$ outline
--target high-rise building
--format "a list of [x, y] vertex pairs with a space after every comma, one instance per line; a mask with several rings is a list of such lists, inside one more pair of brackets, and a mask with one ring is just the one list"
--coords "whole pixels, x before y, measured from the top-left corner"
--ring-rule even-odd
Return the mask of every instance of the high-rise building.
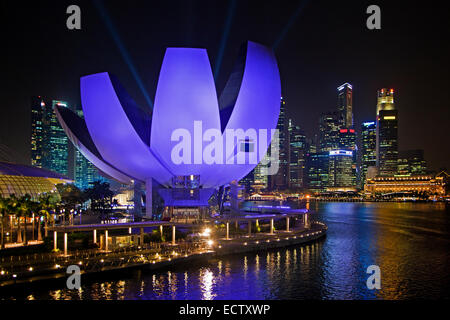
[[281, 96], [280, 112], [278, 121], [277, 125], [277, 129], [279, 132], [279, 158], [278, 162], [279, 168], [278, 172], [275, 174], [270, 176], [270, 185], [272, 189], [278, 189], [282, 190], [288, 188], [289, 174], [289, 139], [287, 127], [287, 121], [285, 112], [286, 104], [285, 100]]
[[335, 111], [321, 114], [319, 122], [319, 152], [328, 152], [338, 148], [339, 138], [339, 128], [338, 115]]
[[68, 139], [64, 131], [60, 125], [53, 110], [53, 106], [59, 106], [68, 107], [67, 103], [63, 101], [53, 100], [46, 100], [40, 97], [33, 97], [31, 107], [31, 161], [34, 166], [45, 168], [68, 177], [68, 159], [69, 155], [68, 146]]
[[349, 83], [345, 83], [337, 88], [338, 92], [338, 121], [341, 128], [353, 128], [353, 120], [352, 97], [352, 87]]
[[311, 153], [307, 154], [306, 162], [308, 181], [308, 189], [313, 192], [321, 192], [325, 191], [328, 186], [329, 166], [329, 152], [321, 152], [317, 153]]
[[328, 191], [354, 191], [357, 189], [355, 187], [356, 181], [352, 165], [353, 165], [353, 152], [349, 150], [333, 150], [329, 152], [329, 160]]
[[[353, 129], [339, 129], [339, 135], [338, 146], [339, 150], [352, 151], [352, 160], [350, 165], [351, 175], [351, 186], [356, 189], [357, 177], [357, 155], [358, 149], [357, 151], [356, 136], [356, 131]], [[331, 175], [336, 173], [330, 172]], [[329, 167], [333, 169], [333, 166]], [[347, 158], [346, 161], [347, 164]]]
[[[83, 190], [92, 187], [93, 183], [97, 181], [102, 182], [106, 182], [110, 183], [110, 180], [106, 178], [101, 175], [96, 167], [82, 155], [80, 151], [75, 147], [74, 156], [74, 175], [75, 185], [79, 188]], [[76, 110], [75, 113], [83, 119], [83, 114], [82, 110]]]
[[424, 151], [420, 149], [415, 150], [407, 150], [399, 152], [398, 161], [398, 175], [422, 175], [427, 174], [427, 165], [424, 156]]
[[44, 99], [40, 97], [32, 97], [31, 102], [31, 165], [37, 167], [42, 168], [43, 155], [44, 151], [44, 131], [45, 127], [44, 120], [44, 110], [49, 104], [49, 107], [52, 103], [48, 101], [44, 101]]
[[307, 152], [306, 137], [300, 127], [294, 125], [292, 119], [289, 119], [288, 134], [289, 132], [289, 188], [294, 189], [299, 189], [305, 187], [305, 156]]
[[377, 133], [376, 138], [377, 166], [379, 175], [385, 176], [397, 174], [398, 148], [398, 113], [395, 108], [394, 99], [394, 89], [389, 90], [384, 88], [378, 91], [377, 108], [377, 120], [376, 129]]
[[368, 167], [376, 167], [376, 125], [375, 120], [371, 122], [363, 122], [361, 128], [361, 180], [360, 178], [361, 183], [360, 187], [363, 187], [367, 178]]

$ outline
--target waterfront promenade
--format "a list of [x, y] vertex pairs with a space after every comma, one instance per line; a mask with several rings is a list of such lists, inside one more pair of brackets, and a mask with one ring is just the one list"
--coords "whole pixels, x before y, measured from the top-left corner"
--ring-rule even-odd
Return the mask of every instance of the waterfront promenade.
[[35, 254], [24, 256], [3, 258], [0, 262], [0, 287], [53, 279], [59, 279], [67, 277], [66, 270], [69, 265], [78, 265], [83, 275], [137, 268], [143, 268], [151, 270], [177, 265], [187, 264], [193, 261], [205, 261], [214, 257], [245, 252], [265, 250], [310, 242], [322, 237], [326, 234], [327, 227], [322, 222], [313, 222], [306, 227], [301, 225], [278, 231], [273, 230], [273, 223], [269, 232], [259, 232], [242, 234], [231, 235], [227, 233], [222, 237], [207, 241], [178, 241], [175, 245], [171, 242], [159, 243], [149, 243], [128, 247], [109, 250], [79, 250], [64, 254], [56, 253]]

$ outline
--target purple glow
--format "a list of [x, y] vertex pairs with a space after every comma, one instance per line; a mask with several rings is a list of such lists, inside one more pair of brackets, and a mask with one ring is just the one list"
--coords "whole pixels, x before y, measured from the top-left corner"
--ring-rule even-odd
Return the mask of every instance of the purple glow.
[[[194, 137], [194, 121], [201, 121], [203, 133], [209, 129], [216, 129], [221, 132], [221, 120], [226, 129], [241, 129], [245, 131], [249, 129], [270, 131], [276, 128], [280, 107], [281, 88], [278, 68], [274, 54], [269, 48], [249, 41], [246, 46], [245, 66], [242, 73], [234, 74], [235, 78], [241, 76], [239, 89], [237, 83], [233, 92], [237, 93], [235, 101], [230, 107], [228, 116], [222, 120], [213, 77], [206, 49], [180, 48], [167, 48], [162, 65], [155, 98], [155, 107], [152, 115], [137, 112], [135, 104], [119, 85], [117, 81], [107, 73], [100, 73], [82, 77], [80, 83], [82, 106], [88, 133], [97, 150], [94, 152], [81, 144], [70, 128], [72, 124], [60, 119], [62, 126], [83, 154], [100, 169], [120, 181], [128, 181], [132, 178], [146, 182], [152, 177], [164, 186], [171, 186], [173, 177], [177, 176], [200, 175], [200, 185], [204, 190], [216, 187], [240, 179], [250, 172], [257, 164], [195, 164], [175, 164], [171, 158], [171, 152], [177, 142], [171, 141], [171, 136], [175, 129], [184, 128]], [[241, 151], [236, 142], [230, 154], [225, 154], [226, 158], [237, 156]], [[258, 148], [257, 155], [258, 162], [265, 156], [267, 148]], [[203, 202], [210, 192], [202, 191], [199, 202]], [[265, 139], [270, 143], [271, 138], [270, 133]], [[225, 133], [220, 138], [225, 141]]]

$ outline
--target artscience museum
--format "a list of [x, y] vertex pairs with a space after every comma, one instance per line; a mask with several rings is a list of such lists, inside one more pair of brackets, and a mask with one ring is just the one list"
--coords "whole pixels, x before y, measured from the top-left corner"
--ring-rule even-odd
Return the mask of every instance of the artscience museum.
[[158, 191], [167, 206], [204, 206], [217, 188], [243, 178], [264, 158], [275, 132], [280, 110], [281, 87], [278, 66], [272, 49], [250, 41], [242, 46], [241, 51], [223, 91], [218, 95], [206, 49], [188, 48], [167, 48], [160, 70], [153, 108], [138, 106], [115, 77], [107, 71], [82, 77], [80, 81], [81, 100], [84, 119], [67, 108], [56, 106], [55, 111], [59, 120], [67, 135], [81, 153], [101, 171], [110, 177], [124, 184], [144, 183], [146, 187], [146, 216], [152, 217], [152, 179], [164, 187]]

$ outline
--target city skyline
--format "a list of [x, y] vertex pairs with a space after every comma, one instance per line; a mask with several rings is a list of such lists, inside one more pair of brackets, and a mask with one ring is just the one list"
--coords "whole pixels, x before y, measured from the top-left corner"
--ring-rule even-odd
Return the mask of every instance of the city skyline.
[[[224, 86], [226, 78], [231, 71], [234, 56], [243, 40], [255, 38], [268, 45], [273, 44], [282, 77], [282, 92], [287, 104], [287, 117], [293, 119], [309, 137], [313, 135], [319, 114], [336, 106], [335, 87], [347, 82], [353, 85], [353, 107], [354, 125], [357, 130], [362, 122], [371, 120], [375, 117], [376, 91], [384, 87], [394, 88], [398, 99], [396, 103], [400, 113], [399, 150], [424, 149], [430, 169], [438, 170], [442, 167], [450, 167], [448, 150], [433, 141], [435, 136], [446, 136], [445, 121], [448, 117], [447, 78], [443, 72], [448, 62], [435, 55], [448, 49], [437, 46], [439, 35], [430, 30], [439, 29], [441, 21], [426, 8], [419, 11], [414, 5], [408, 6], [408, 11], [402, 16], [394, 4], [383, 4], [383, 30], [371, 31], [364, 26], [366, 15], [363, 3], [341, 8], [337, 5], [325, 4], [333, 10], [321, 10], [320, 3], [309, 3], [296, 15], [298, 3], [288, 3], [282, 8], [265, 5], [238, 4], [225, 48], [226, 54], [216, 80], [219, 89]], [[80, 75], [106, 70], [111, 71], [124, 80], [124, 84], [141, 106], [147, 104], [132, 73], [94, 6], [88, 2], [80, 2], [83, 13], [83, 28], [77, 33], [65, 29], [65, 14], [45, 24], [40, 24], [33, 30], [17, 28], [14, 19], [8, 20], [8, 39], [12, 45], [7, 48], [11, 58], [7, 72], [13, 76], [6, 85], [3, 110], [6, 114], [1, 123], [0, 143], [13, 147], [20, 156], [19, 162], [27, 162], [29, 155], [27, 144], [29, 129], [21, 117], [27, 114], [29, 97], [35, 95], [54, 97], [79, 106], [78, 79]], [[222, 36], [228, 3], [211, 4], [182, 4], [166, 23], [156, 16], [154, 21], [163, 27], [163, 39], [153, 33], [148, 36], [144, 30], [151, 30], [152, 24], [141, 19], [146, 15], [154, 15], [157, 10], [147, 11], [141, 6], [124, 6], [143, 23], [140, 29], [119, 14], [121, 7], [110, 4], [105, 5], [128, 54], [137, 69], [143, 70], [140, 75], [150, 97], [154, 95], [158, 69], [149, 63], [162, 60], [163, 47], [189, 45], [206, 48], [211, 54], [210, 61], [214, 70], [218, 64], [219, 40]], [[50, 59], [52, 46], [38, 45], [47, 38], [58, 43], [54, 50], [65, 50], [64, 59]], [[21, 15], [33, 23], [43, 8], [31, 6], [25, 9], [20, 8]], [[427, 23], [411, 27], [418, 29], [415, 33], [406, 27], [410, 17], [420, 14]], [[21, 53], [25, 44], [36, 47], [36, 54], [24, 60]], [[65, 3], [47, 9], [46, 14], [58, 16], [58, 12], [65, 12]], [[11, 19], [20, 11], [15, 5], [7, 3]], [[255, 10], [260, 18], [243, 19], [250, 10]], [[416, 46], [418, 40], [427, 44], [427, 51]], [[155, 38], [150, 49], [145, 39], [151, 36]], [[91, 52], [88, 56], [81, 49], [89, 45]], [[318, 14], [322, 16], [324, 24], [314, 20]], [[124, 36], [139, 31], [135, 39]], [[341, 45], [340, 50], [329, 50], [330, 46]], [[346, 34], [352, 40], [342, 41], [342, 34]], [[175, 19], [179, 22], [175, 28], [169, 24]], [[346, 27], [338, 21], [346, 18]], [[161, 4], [159, 10], [164, 10], [165, 5]], [[211, 22], [211, 16], [218, 18]], [[274, 9], [276, 14], [269, 15]], [[376, 46], [381, 41], [384, 45]], [[431, 94], [435, 99], [428, 99]]]

